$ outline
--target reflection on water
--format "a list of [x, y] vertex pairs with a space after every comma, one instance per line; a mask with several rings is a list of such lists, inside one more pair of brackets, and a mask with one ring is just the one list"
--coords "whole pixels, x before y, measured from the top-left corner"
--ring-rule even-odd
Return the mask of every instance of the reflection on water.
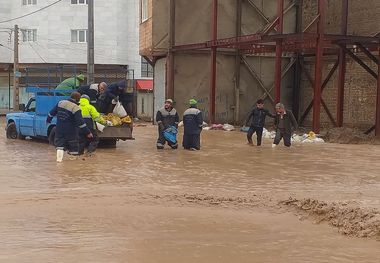
[[380, 244], [374, 240], [350, 239], [337, 234], [336, 230], [324, 225], [316, 225], [308, 221], [300, 221], [292, 214], [275, 213], [263, 210], [254, 211], [249, 210], [192, 206], [162, 201], [151, 201], [151, 195], [166, 194], [216, 193], [220, 196], [236, 196], [253, 193], [266, 194], [277, 201], [292, 195], [301, 198], [314, 198], [329, 201], [353, 201], [363, 206], [380, 208], [380, 184], [379, 165], [380, 146], [358, 146], [325, 144], [321, 145], [296, 145], [289, 149], [282, 147], [272, 149], [269, 140], [261, 148], [245, 146], [245, 134], [213, 131], [203, 133], [203, 147], [200, 152], [176, 151], [171, 150], [157, 151], [155, 147], [155, 127], [137, 127], [135, 132], [136, 141], [120, 142], [118, 149], [100, 149], [94, 157], [55, 164], [55, 150], [44, 142], [26, 141], [10, 141], [0, 136], [0, 153], [2, 157], [0, 164], [0, 234], [2, 238], [0, 252], [0, 262], [129, 262], [376, 262]]

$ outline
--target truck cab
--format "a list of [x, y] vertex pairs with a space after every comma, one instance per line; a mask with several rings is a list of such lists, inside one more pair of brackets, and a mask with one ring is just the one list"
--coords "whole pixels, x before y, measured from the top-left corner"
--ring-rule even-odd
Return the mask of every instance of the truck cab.
[[[21, 112], [9, 113], [6, 116], [6, 135], [8, 139], [23, 139], [27, 137], [44, 139], [48, 140], [50, 144], [54, 144], [56, 121], [57, 121], [55, 116], [51, 123], [45, 123], [49, 112], [60, 100], [68, 99], [67, 90], [56, 90], [36, 88], [27, 88], [27, 92], [33, 94], [26, 105], [21, 104], [20, 107]], [[133, 139], [132, 134], [133, 124], [129, 124], [127, 125], [111, 127], [106, 127], [103, 132], [98, 134], [101, 141], [101, 145], [108, 147], [116, 147], [116, 142], [119, 140], [128, 140]]]

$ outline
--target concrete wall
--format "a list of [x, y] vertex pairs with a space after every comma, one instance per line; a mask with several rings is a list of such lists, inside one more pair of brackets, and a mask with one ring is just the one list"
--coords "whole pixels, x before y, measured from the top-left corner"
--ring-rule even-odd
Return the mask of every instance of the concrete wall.
[[[24, 42], [20, 41], [20, 63], [86, 63], [87, 59], [87, 43], [71, 43], [71, 29], [87, 29], [87, 5], [72, 5], [69, 0], [65, 0], [52, 6], [33, 15], [7, 23], [3, 23], [1, 27], [8, 27], [12, 28], [16, 22], [20, 28], [29, 29], [37, 29], [37, 42]], [[141, 60], [138, 52], [139, 46], [139, 0], [109, 0], [105, 1], [95, 1], [95, 64], [109, 64], [128, 65], [135, 70], [135, 77], [140, 79], [141, 65]], [[25, 6], [21, 6], [22, 0], [0, 0], [0, 16], [2, 20], [19, 16], [31, 12], [55, 2], [55, 0], [38, 0], [37, 5]], [[0, 62], [8, 63], [13, 61], [13, 55], [11, 50], [4, 48], [0, 48]], [[9, 36], [4, 33], [0, 33], [0, 43], [13, 49], [13, 40], [9, 41]]]
[[[376, 80], [354, 61], [347, 56], [348, 60], [345, 82], [344, 121], [344, 126], [352, 126], [367, 129], [373, 125], [375, 121], [376, 88], [377, 86]], [[349, 1], [348, 34], [359, 35], [373, 35], [380, 32], [380, 1], [372, 0], [367, 1]], [[328, 0], [327, 18], [326, 27], [327, 33], [340, 33], [341, 1], [332, 0]], [[324, 91], [322, 96], [334, 117], [336, 119], [338, 76], [338, 72], [336, 72]], [[313, 95], [312, 90], [309, 83], [303, 74], [301, 97], [301, 111], [303, 112], [311, 100]], [[317, 11], [316, 1], [304, 0], [303, 19], [304, 26], [308, 24], [313, 18]], [[337, 58], [335, 57], [329, 57], [324, 60], [323, 76], [325, 77]], [[321, 121], [323, 126], [328, 127], [332, 126], [325, 112], [322, 107], [321, 112]], [[358, 54], [376, 73], [377, 71], [377, 65], [363, 55]], [[308, 70], [314, 78], [314, 63], [312, 59], [308, 63]], [[306, 126], [312, 122], [312, 111], [308, 116], [305, 122]]]
[[[199, 101], [199, 106], [204, 112], [205, 118], [208, 119], [210, 70], [210, 57], [209, 52], [201, 52], [181, 53], [177, 52], [175, 56], [175, 69], [174, 98], [178, 112], [183, 112], [187, 107], [188, 100], [193, 97]], [[211, 0], [195, 0], [191, 1], [177, 0], [176, 5], [175, 41], [177, 45], [202, 42], [210, 40]], [[234, 53], [219, 52], [217, 59], [217, 87], [216, 118], [219, 123], [234, 122], [235, 88], [235, 58]], [[151, 54], [157, 54], [168, 51], [169, 11], [169, 0], [153, 1], [153, 15], [152, 19], [153, 31], [153, 49]], [[262, 96], [264, 91], [242, 63], [241, 66], [241, 86], [239, 122], [244, 121], [247, 113], [258, 98]], [[219, 1], [218, 28], [218, 38], [235, 37], [236, 5], [236, 0]], [[251, 56], [246, 58], [250, 67], [254, 69], [269, 90], [274, 83], [274, 57], [263, 57]], [[266, 23], [245, 0], [244, 0], [242, 23], [243, 34], [252, 34], [260, 30]], [[253, 0], [269, 19], [276, 17], [276, 0], [266, 1]], [[286, 77], [283, 82], [282, 97], [288, 106], [291, 98], [292, 77]], [[295, 11], [291, 10], [285, 17], [286, 22], [284, 31], [289, 33], [295, 31]], [[289, 59], [284, 58], [283, 67], [288, 63]], [[267, 99], [267, 107], [272, 108], [271, 102]], [[286, 1], [285, 6], [289, 5], [291, 1]], [[160, 73], [163, 67], [160, 63]], [[156, 65], [155, 75], [158, 71]]]
[[157, 111], [164, 106], [165, 96], [165, 88], [166, 78], [165, 69], [166, 59], [161, 59], [156, 62], [154, 70], [154, 83], [153, 81], [154, 87], [154, 103], [153, 101], [154, 109], [154, 118]]
[[146, 121], [151, 121], [153, 118], [153, 94], [152, 92], [146, 93], [148, 92], [138, 92], [137, 97], [137, 117]]

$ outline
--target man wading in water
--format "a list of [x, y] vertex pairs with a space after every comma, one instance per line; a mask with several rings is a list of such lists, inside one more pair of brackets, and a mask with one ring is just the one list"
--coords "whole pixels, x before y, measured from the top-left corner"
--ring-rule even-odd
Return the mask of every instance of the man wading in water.
[[[270, 113], [268, 110], [264, 109], [264, 100], [260, 99], [256, 101], [256, 106], [252, 111], [247, 120], [246, 125], [250, 127], [247, 134], [248, 145], [254, 146], [253, 145], [252, 137], [255, 132], [256, 132], [257, 140], [257, 146], [260, 146], [262, 141], [262, 136], [265, 123], [265, 120], [266, 116], [270, 116], [271, 118], [275, 118], [275, 115]], [[252, 122], [249, 124], [250, 120]]]
[[277, 103], [275, 107], [276, 108], [276, 112], [275, 123], [276, 133], [274, 141], [272, 145], [272, 147], [274, 147], [278, 145], [283, 138], [284, 142], [284, 145], [288, 147], [292, 146], [291, 145], [291, 139], [293, 131], [297, 129], [298, 125], [296, 120], [292, 112], [288, 110], [287, 111], [282, 103]]

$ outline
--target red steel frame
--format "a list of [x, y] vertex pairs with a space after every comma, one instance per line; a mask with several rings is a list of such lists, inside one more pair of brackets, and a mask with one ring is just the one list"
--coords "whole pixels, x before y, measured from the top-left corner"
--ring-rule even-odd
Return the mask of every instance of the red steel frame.
[[[337, 108], [337, 126], [342, 128], [343, 124], [344, 101], [344, 86], [345, 82], [346, 64], [346, 54], [343, 48], [341, 47], [339, 51], [339, 70], [338, 85]], [[341, 32], [342, 36], [347, 34], [348, 12], [348, 0], [343, 0], [342, 3], [342, 11], [341, 28]]]
[[312, 129], [317, 132], [321, 131], [320, 130], [320, 112], [322, 95], [322, 91], [321, 87], [322, 83], [322, 70], [323, 66], [324, 36], [324, 31], [326, 4], [326, 0], [318, 0], [318, 11], [319, 17], [317, 25], [317, 35], [318, 33], [317, 42], [316, 54], [315, 73], [314, 98], [313, 107], [313, 120]]
[[210, 90], [209, 113], [209, 117], [210, 124], [211, 124], [215, 123], [216, 105], [216, 79], [217, 69], [216, 65], [217, 49], [216, 43], [217, 39], [218, 30], [218, 24], [217, 26], [218, 21], [217, 16], [218, 18], [218, 0], [213, 0], [212, 8], [211, 25], [212, 38], [211, 57], [211, 67], [210, 86]]
[[[342, 2], [341, 35], [325, 34], [326, 0], [318, 0], [318, 13], [311, 23], [301, 33], [283, 34], [284, 8], [284, 0], [277, 0], [277, 17], [270, 22], [263, 30], [255, 34], [245, 35], [221, 39], [217, 39], [218, 7], [218, 0], [212, 0], [211, 25], [211, 41], [181, 45], [174, 45], [170, 48], [171, 53], [195, 50], [211, 50], [210, 85], [210, 122], [215, 122], [215, 113], [216, 76], [217, 72], [216, 61], [218, 48], [239, 50], [243, 54], [257, 54], [270, 53], [275, 54], [275, 64], [274, 103], [279, 102], [281, 97], [282, 61], [283, 52], [292, 52], [315, 57], [315, 76], [314, 81], [309, 74], [308, 78], [314, 87], [314, 94], [312, 102], [304, 113], [303, 119], [313, 107], [313, 122], [312, 127], [315, 132], [320, 132], [320, 109], [322, 105], [334, 125], [343, 126], [344, 90], [346, 67], [346, 53], [351, 57], [369, 73], [377, 79], [376, 123], [374, 129], [377, 136], [380, 136], [380, 65], [378, 72], [374, 72], [358, 57], [351, 50], [356, 47], [379, 65], [380, 57], [380, 39], [379, 34], [372, 36], [359, 36], [347, 35], [348, 0], [337, 0]], [[336, 122], [322, 98], [322, 92], [333, 74], [338, 67], [339, 69], [338, 86], [337, 111]], [[324, 81], [322, 72], [324, 55], [338, 55], [337, 62]], [[379, 51], [379, 57], [374, 56], [370, 51]], [[316, 25], [316, 33], [308, 32]], [[275, 31], [274, 35], [269, 33]], [[252, 5], [251, 1], [247, 1]]]
[[[376, 117], [375, 132], [376, 136], [379, 136], [380, 134], [380, 66], [378, 66], [378, 71], [377, 88], [377, 98]], [[379, 48], [379, 62], [380, 60], [380, 46]]]
[[[275, 70], [275, 103], [276, 103], [280, 102], [281, 98], [281, 83], [282, 77], [281, 79], [282, 67], [282, 56], [283, 48], [282, 39], [280, 39], [276, 41], [276, 49]], [[283, 33], [284, 5], [284, 0], [278, 0], [277, 3], [277, 14], [278, 20], [277, 33], [281, 34]]]

